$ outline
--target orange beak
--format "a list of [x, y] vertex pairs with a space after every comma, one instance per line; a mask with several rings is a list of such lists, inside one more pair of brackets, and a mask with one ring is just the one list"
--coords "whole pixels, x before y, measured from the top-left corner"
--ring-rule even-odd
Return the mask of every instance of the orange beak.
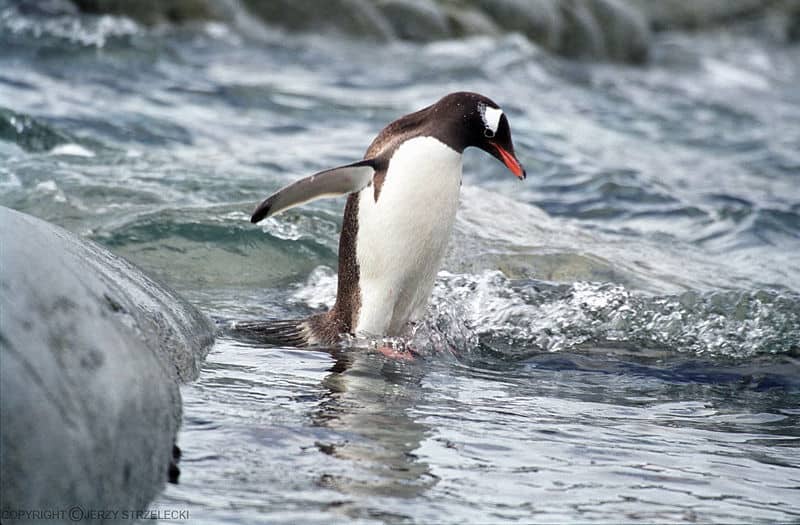
[[521, 180], [526, 179], [526, 173], [514, 154], [506, 150], [502, 147], [495, 143], [491, 144], [495, 147], [501, 159], [506, 166], [515, 176]]

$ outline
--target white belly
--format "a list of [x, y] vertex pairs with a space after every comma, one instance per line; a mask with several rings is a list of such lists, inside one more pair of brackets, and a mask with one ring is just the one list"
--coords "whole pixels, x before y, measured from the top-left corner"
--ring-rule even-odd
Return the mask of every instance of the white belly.
[[403, 143], [392, 157], [377, 203], [374, 198], [374, 186], [367, 187], [359, 194], [358, 227], [356, 250], [360, 273], [361, 306], [356, 326], [356, 333], [376, 335], [398, 335], [409, 321], [417, 320], [423, 314], [449, 240], [457, 209], [462, 172], [462, 155], [433, 137], [418, 137]]

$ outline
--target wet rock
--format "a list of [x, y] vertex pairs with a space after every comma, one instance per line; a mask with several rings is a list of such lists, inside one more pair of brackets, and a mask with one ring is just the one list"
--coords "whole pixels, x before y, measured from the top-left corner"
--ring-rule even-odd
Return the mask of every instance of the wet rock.
[[771, 15], [773, 19], [777, 19], [783, 27], [784, 39], [791, 44], [800, 41], [800, 1], [794, 0], [784, 0], [773, 8]]
[[601, 33], [604, 56], [598, 57], [604, 59], [632, 63], [642, 63], [647, 60], [650, 41], [651, 37], [648, 22], [642, 12], [619, 0], [590, 0], [585, 3]]
[[790, 23], [787, 27], [786, 33], [787, 39], [791, 42], [796, 42], [800, 41], [800, 12], [794, 13]]
[[[213, 326], [203, 315], [167, 288], [150, 279], [126, 261], [47, 222], [0, 207], [0, 436], [0, 505], [4, 512], [21, 509], [71, 509], [143, 509], [165, 483], [181, 415], [179, 382], [193, 379], [213, 339]], [[73, 520], [71, 515], [55, 521]]]
[[722, 23], [729, 22], [763, 12], [771, 2], [762, 0], [706, 0], [698, 1], [676, 0], [625, 0], [628, 5], [642, 12], [652, 26], [656, 30], [687, 29], [699, 29]]
[[585, 59], [610, 60], [639, 63], [646, 60], [650, 36], [647, 21], [640, 11], [619, 0], [538, 0], [534, 2], [519, 0], [475, 0], [475, 4], [489, 14], [504, 31], [519, 31], [547, 50], [569, 57]]
[[449, 25], [454, 36], [459, 37], [475, 35], [496, 35], [500, 34], [500, 28], [487, 14], [476, 8], [472, 8], [450, 5], [445, 5], [444, 8], [445, 15], [447, 16]]
[[40, 0], [36, 2], [19, 2], [17, 8], [22, 13], [26, 15], [47, 16], [58, 16], [73, 15], [77, 14], [77, 7], [69, 0]]
[[242, 0], [242, 4], [209, 0], [73, 0], [85, 12], [127, 15], [144, 23], [175, 22], [202, 19], [218, 19], [231, 20], [241, 18], [243, 5], [247, 11], [243, 16], [254, 16], [266, 24], [292, 31], [341, 33], [356, 38], [379, 40], [400, 39], [425, 42], [458, 36], [520, 32], [545, 49], [565, 56], [585, 59], [643, 63], [648, 57], [651, 30], [699, 29], [765, 15], [770, 11], [779, 13], [780, 31], [787, 41], [797, 40], [800, 33], [800, 17], [795, 0], [658, 0], [327, 0]]
[[375, 40], [388, 40], [394, 37], [394, 30], [371, 0], [330, 0], [322, 2], [315, 0], [245, 0], [246, 7], [265, 22], [288, 30], [307, 31], [330, 31], [339, 32], [359, 38], [365, 38]]
[[223, 2], [216, 2], [208, 0], [73, 0], [80, 10], [87, 13], [125, 15], [141, 23], [150, 25], [167, 22], [172, 23], [180, 23], [198, 20], [210, 20], [224, 18]]
[[552, 51], [559, 47], [563, 22], [558, 0], [474, 0], [475, 5], [487, 13], [505, 32], [516, 31], [524, 34], [543, 47]]
[[384, 14], [391, 25], [396, 35], [401, 39], [417, 41], [432, 41], [450, 37], [452, 33], [447, 17], [437, 4], [430, 0], [380, 0], [378, 4], [379, 9]]
[[564, 23], [564, 29], [561, 34], [561, 39], [556, 49], [559, 53], [569, 57], [587, 59], [591, 58], [598, 59], [603, 59], [607, 57], [602, 30], [589, 7], [587, 2], [578, 0], [564, 2], [560, 5]]

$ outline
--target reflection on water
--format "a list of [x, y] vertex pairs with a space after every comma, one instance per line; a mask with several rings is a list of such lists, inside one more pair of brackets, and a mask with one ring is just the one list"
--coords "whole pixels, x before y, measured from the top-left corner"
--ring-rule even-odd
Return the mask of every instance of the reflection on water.
[[408, 414], [422, 395], [421, 382], [424, 372], [422, 366], [389, 360], [379, 354], [362, 350], [354, 350], [347, 352], [337, 352], [335, 363], [322, 384], [330, 393], [313, 414], [313, 424], [334, 430], [338, 433], [352, 435], [355, 439], [332, 443], [317, 442], [320, 451], [360, 467], [356, 472], [341, 477], [327, 473], [321, 474], [320, 483], [346, 494], [389, 496], [396, 498], [414, 498], [421, 495], [436, 482], [427, 465], [414, 454], [429, 430], [425, 425], [413, 420]]

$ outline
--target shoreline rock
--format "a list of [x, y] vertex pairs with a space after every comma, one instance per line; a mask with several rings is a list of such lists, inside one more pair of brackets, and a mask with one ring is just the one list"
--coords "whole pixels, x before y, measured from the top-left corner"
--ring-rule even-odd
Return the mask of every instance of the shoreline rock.
[[0, 207], [0, 426], [0, 505], [5, 515], [19, 510], [54, 509], [113, 509], [144, 510], [166, 482], [175, 438], [181, 422], [181, 401], [179, 383], [194, 379], [215, 335], [212, 323], [173, 291], [147, 277], [135, 267], [96, 244], [34, 217]]
[[653, 32], [674, 30], [697, 30], [756, 20], [769, 32], [783, 33], [779, 38], [789, 42], [796, 41], [800, 32], [800, 3], [793, 0], [708, 0], [701, 2], [689, 0], [484, 0], [279, 0], [248, 0], [230, 1], [208, 0], [71, 0], [84, 13], [125, 15], [147, 25], [212, 20], [233, 21], [254, 16], [265, 24], [293, 32], [327, 32], [370, 41], [388, 41], [396, 39], [423, 42], [477, 35], [498, 35], [507, 32], [520, 32], [547, 51], [571, 58], [641, 64], [647, 62]]

